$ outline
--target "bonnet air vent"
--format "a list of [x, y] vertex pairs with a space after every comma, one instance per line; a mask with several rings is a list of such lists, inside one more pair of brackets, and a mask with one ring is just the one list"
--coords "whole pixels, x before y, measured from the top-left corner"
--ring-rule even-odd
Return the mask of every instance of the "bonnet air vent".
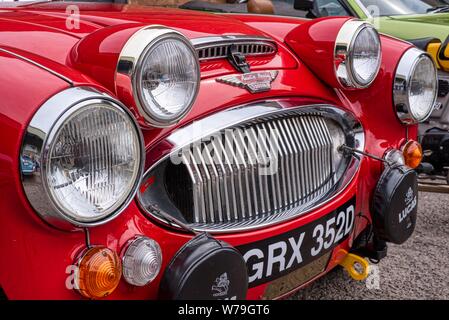
[[268, 38], [260, 37], [208, 37], [202, 38], [193, 39], [192, 41], [198, 54], [199, 60], [201, 61], [213, 59], [219, 59], [226, 58], [231, 47], [231, 46], [235, 46], [236, 50], [246, 56], [255, 56], [272, 55], [277, 52], [277, 47], [274, 41]]

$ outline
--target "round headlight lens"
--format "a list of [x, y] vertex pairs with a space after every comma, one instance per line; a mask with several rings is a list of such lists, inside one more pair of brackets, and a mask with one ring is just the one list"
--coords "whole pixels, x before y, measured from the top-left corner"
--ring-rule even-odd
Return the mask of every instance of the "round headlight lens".
[[381, 53], [379, 36], [376, 30], [372, 27], [363, 27], [355, 38], [351, 55], [352, 64], [351, 67], [355, 80], [360, 86], [365, 86], [371, 83], [376, 76], [380, 66], [380, 57]]
[[379, 35], [376, 29], [368, 23], [356, 20], [350, 20], [345, 23], [340, 30], [337, 36], [335, 48], [335, 55], [334, 60], [337, 78], [342, 85], [346, 87], [359, 88], [366, 88], [374, 81], [379, 71], [381, 63], [381, 44]]
[[138, 101], [142, 107], [145, 118], [153, 125], [162, 127], [170, 125], [179, 121], [192, 107], [198, 91], [200, 76], [199, 65], [195, 50], [188, 40], [176, 33], [169, 33], [162, 36], [149, 44], [146, 50], [143, 54], [136, 73], [135, 80]]
[[405, 124], [414, 124], [425, 121], [433, 111], [437, 97], [438, 85], [437, 73], [435, 65], [431, 57], [426, 53], [416, 48], [411, 48], [403, 55], [398, 65], [395, 76], [393, 91], [394, 102], [399, 119]]
[[135, 189], [141, 164], [141, 151], [139, 134], [134, 123], [126, 112], [117, 105], [111, 103], [91, 102], [81, 106], [75, 107], [67, 117], [63, 115], [55, 126], [57, 130], [54, 134], [50, 133], [47, 143], [48, 151], [45, 161], [45, 177], [44, 184], [55, 206], [67, 219], [80, 224], [98, 221], [114, 213], [128, 199]]
[[425, 120], [429, 114], [435, 102], [435, 93], [437, 90], [437, 83], [436, 79], [433, 75], [435, 74], [435, 67], [433, 61], [427, 56], [423, 55], [418, 60], [413, 71], [410, 81], [410, 84], [408, 89], [410, 109], [413, 117], [419, 122]]

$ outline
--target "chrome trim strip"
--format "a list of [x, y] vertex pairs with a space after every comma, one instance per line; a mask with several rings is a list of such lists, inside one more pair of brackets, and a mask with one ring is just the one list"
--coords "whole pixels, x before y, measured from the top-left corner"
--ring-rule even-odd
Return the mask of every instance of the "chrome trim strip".
[[0, 48], [0, 51], [6, 53], [19, 59], [29, 63], [41, 69], [46, 71], [55, 76], [66, 82], [71, 86], [73, 86], [74, 85], [72, 80], [49, 68], [44, 66], [43, 65], [36, 62], [35, 61], [18, 54], [3, 48]]
[[[362, 125], [351, 113], [330, 105], [313, 105], [299, 106], [293, 99], [285, 100], [280, 99], [242, 106], [216, 113], [175, 131], [157, 145], [149, 150], [148, 158], [153, 160], [142, 181], [145, 181], [152, 170], [161, 163], [177, 153], [181, 153], [182, 148], [187, 146], [203, 137], [207, 137], [226, 128], [237, 126], [244, 123], [251, 123], [252, 119], [272, 117], [282, 121], [282, 114], [297, 114], [312, 119], [306, 114], [315, 115], [320, 114], [339, 123], [344, 128], [348, 143], [352, 145], [359, 150], [364, 150], [364, 131]], [[329, 196], [324, 199], [320, 199], [319, 203], [307, 203], [307, 199], [303, 199], [298, 206], [288, 207], [278, 215], [268, 217], [262, 214], [268, 209], [269, 202], [266, 203], [261, 215], [257, 215], [255, 219], [247, 221], [238, 221], [212, 226], [206, 224], [198, 223], [190, 225], [196, 230], [217, 233], [223, 233], [242, 232], [284, 222], [305, 214], [329, 202], [341, 193], [353, 179], [358, 169], [360, 157], [352, 157], [347, 167], [337, 169], [346, 170], [343, 176], [335, 185], [333, 179], [323, 182], [326, 190], [322, 193]], [[281, 208], [280, 201], [285, 200], [279, 193], [281, 180], [277, 182], [272, 178], [268, 181], [266, 176], [259, 176], [259, 185], [265, 185], [264, 189], [259, 187], [261, 202], [268, 197], [268, 188], [270, 188], [277, 203], [275, 210]], [[311, 172], [305, 169], [305, 165], [301, 165], [302, 174], [297, 178], [309, 200], [312, 196], [310, 192], [314, 189], [308, 182], [310, 178], [304, 177]], [[142, 208], [149, 216], [169, 225], [174, 226], [152, 212], [148, 211], [142, 194], [139, 190], [137, 196], [138, 202]], [[291, 122], [296, 131], [296, 140], [301, 141], [298, 135], [303, 135], [299, 120], [292, 118]], [[162, 145], [166, 147], [159, 159], [152, 155], [152, 151], [159, 150]], [[254, 131], [254, 127], [261, 133], [266, 123], [258, 123], [249, 128]], [[324, 119], [321, 128], [328, 142], [331, 141], [330, 132], [325, 130]], [[232, 196], [237, 192], [243, 197], [244, 194], [239, 184], [237, 191], [231, 184]], [[290, 170], [285, 169], [289, 176], [288, 184], [294, 183], [290, 166]], [[261, 139], [266, 152], [269, 149], [265, 139]], [[313, 163], [312, 152], [309, 152], [308, 160], [309, 164]], [[332, 158], [328, 157], [329, 173]], [[231, 211], [235, 214], [240, 211], [235, 207]], [[231, 176], [234, 181], [235, 171]], [[240, 204], [245, 205], [242, 198]], [[293, 124], [295, 119], [297, 125]], [[283, 179], [287, 176], [283, 175]]]
[[[30, 122], [27, 128], [22, 141], [20, 156], [22, 156], [25, 146], [32, 146], [33, 150], [36, 150], [36, 158], [39, 159], [41, 168], [39, 174], [35, 173], [32, 177], [27, 177], [21, 176], [24, 191], [31, 205], [41, 218], [57, 228], [70, 231], [78, 229], [78, 227], [90, 227], [103, 224], [118, 216], [127, 206], [131, 202], [135, 195], [141, 179], [143, 170], [145, 157], [143, 139], [142, 134], [138, 125], [133, 116], [125, 106], [115, 99], [106, 94], [89, 87], [71, 87], [60, 92], [48, 99], [36, 112]], [[47, 144], [51, 140], [58, 129], [57, 125], [63, 123], [63, 121], [77, 110], [90, 103], [104, 103], [119, 108], [125, 112], [133, 123], [140, 140], [140, 157], [139, 171], [136, 175], [136, 179], [132, 191], [116, 211], [105, 217], [95, 221], [89, 222], [83, 222], [77, 221], [66, 215], [61, 211], [51, 199], [50, 193], [47, 189], [46, 182], [44, 184], [46, 168], [46, 158], [49, 152]], [[42, 193], [37, 193], [33, 185], [37, 184], [42, 187]]]

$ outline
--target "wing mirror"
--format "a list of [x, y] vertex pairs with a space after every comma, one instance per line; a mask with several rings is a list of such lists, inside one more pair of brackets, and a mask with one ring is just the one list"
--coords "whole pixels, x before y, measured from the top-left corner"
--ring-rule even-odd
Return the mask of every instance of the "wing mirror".
[[313, 10], [314, 4], [314, 0], [294, 0], [294, 9], [304, 11]]

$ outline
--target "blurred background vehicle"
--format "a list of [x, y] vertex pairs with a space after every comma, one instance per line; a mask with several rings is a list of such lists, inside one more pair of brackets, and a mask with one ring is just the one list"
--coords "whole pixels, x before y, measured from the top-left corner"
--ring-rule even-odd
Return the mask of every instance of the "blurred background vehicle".
[[36, 169], [36, 166], [34, 161], [29, 157], [25, 155], [21, 157], [21, 171], [23, 175], [30, 175], [34, 173]]

